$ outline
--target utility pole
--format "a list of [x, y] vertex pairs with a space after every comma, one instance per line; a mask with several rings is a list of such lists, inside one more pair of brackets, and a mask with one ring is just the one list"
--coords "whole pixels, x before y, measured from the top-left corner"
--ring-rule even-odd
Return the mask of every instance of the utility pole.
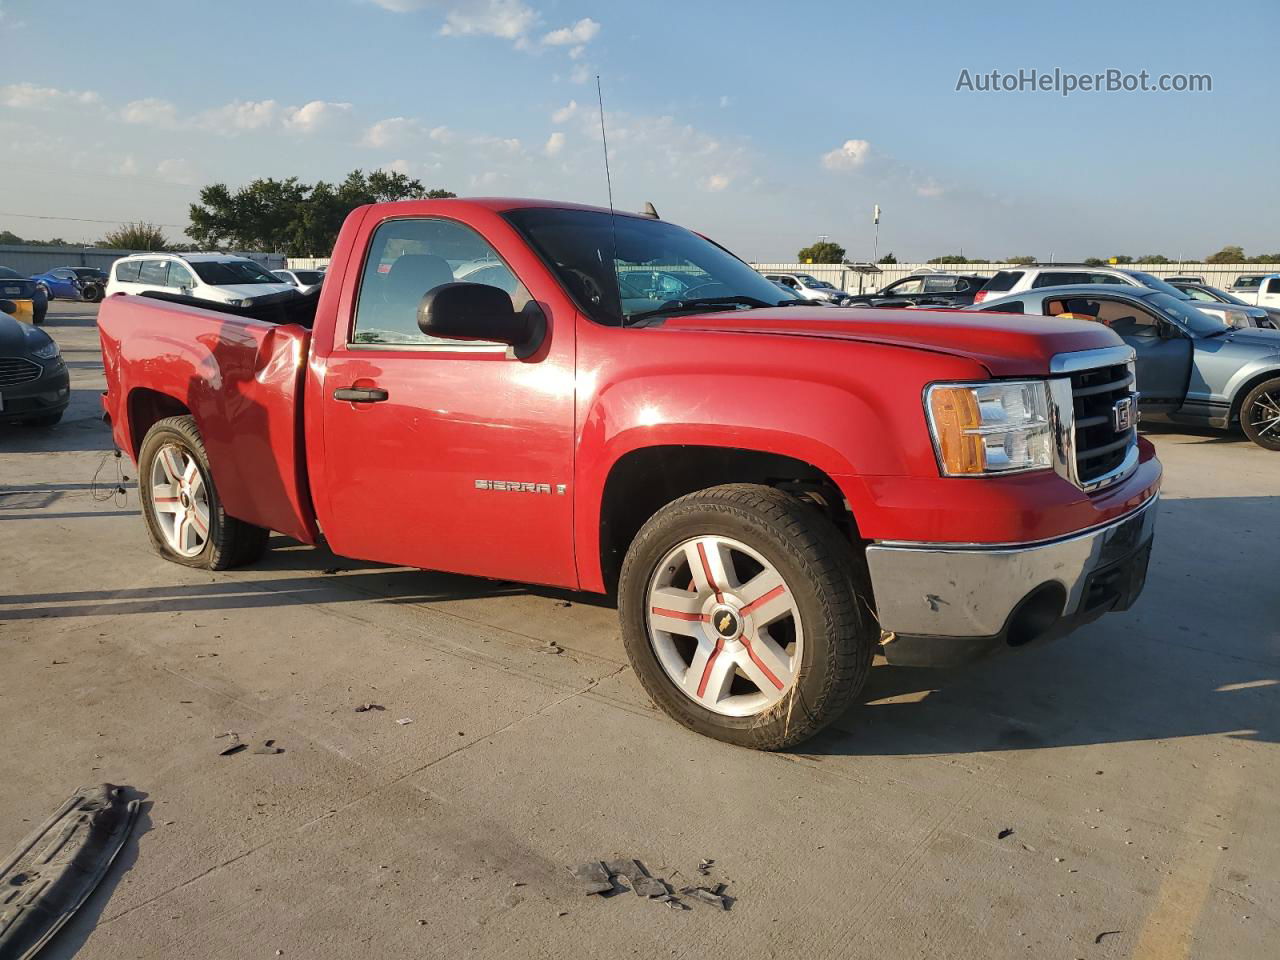
[[873, 210], [873, 223], [875, 227], [875, 237], [874, 242], [872, 263], [878, 262], [878, 236], [881, 210], [877, 203]]

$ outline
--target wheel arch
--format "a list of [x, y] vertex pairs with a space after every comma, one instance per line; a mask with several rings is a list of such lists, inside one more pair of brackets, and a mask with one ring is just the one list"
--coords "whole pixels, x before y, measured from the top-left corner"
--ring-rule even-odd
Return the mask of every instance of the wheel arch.
[[[612, 464], [602, 488], [598, 527], [598, 578], [605, 592], [614, 592], [627, 549], [645, 522], [664, 506], [691, 492], [731, 483], [756, 483], [780, 489], [809, 500], [854, 541], [859, 539], [856, 520], [840, 486], [831, 475], [812, 463], [784, 454], [743, 447], [696, 445], [654, 445], [629, 450]], [[584, 588], [593, 578], [590, 571], [583, 571]]]
[[160, 420], [175, 416], [191, 415], [192, 411], [184, 401], [167, 393], [149, 388], [138, 387], [131, 390], [128, 396], [127, 411], [130, 451], [134, 462], [138, 461], [143, 440], [152, 426]]
[[1228, 425], [1238, 421], [1245, 397], [1256, 387], [1262, 383], [1272, 379], [1280, 378], [1280, 362], [1278, 364], [1262, 371], [1250, 374], [1242, 383], [1235, 388], [1231, 396]]

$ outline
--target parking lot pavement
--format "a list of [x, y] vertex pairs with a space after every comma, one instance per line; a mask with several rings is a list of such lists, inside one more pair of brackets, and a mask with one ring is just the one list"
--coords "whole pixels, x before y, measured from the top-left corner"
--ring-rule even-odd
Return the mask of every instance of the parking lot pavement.
[[[0, 856], [83, 782], [129, 783], [147, 796], [146, 810], [112, 874], [43, 957], [392, 957], [735, 956], [750, 957], [1272, 957], [1280, 931], [1280, 592], [1276, 585], [1275, 531], [1280, 528], [1280, 458], [1235, 437], [1153, 431], [1168, 474], [1148, 585], [1140, 603], [1057, 644], [942, 673], [876, 666], [866, 693], [831, 730], [792, 754], [768, 755], [728, 747], [686, 732], [650, 707], [623, 658], [612, 608], [594, 598], [349, 561], [278, 538], [262, 564], [230, 573], [197, 572], [161, 561], [147, 545], [128, 461], [124, 494], [112, 493], [116, 466], [96, 400], [103, 383], [91, 306], [53, 303], [47, 325], [72, 366], [73, 405], [53, 430], [6, 429], [0, 441]], [[613, 855], [640, 857], [655, 874], [694, 884], [702, 857], [735, 900], [731, 911], [671, 911], [636, 897], [582, 898], [564, 866]], [[231, 730], [251, 745], [273, 738], [284, 753], [219, 755]]]

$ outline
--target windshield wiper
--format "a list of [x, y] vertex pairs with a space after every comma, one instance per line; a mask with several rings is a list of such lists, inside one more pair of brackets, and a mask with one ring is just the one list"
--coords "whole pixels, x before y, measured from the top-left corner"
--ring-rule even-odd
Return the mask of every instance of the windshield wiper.
[[715, 308], [734, 309], [740, 306], [764, 308], [775, 305], [754, 297], [737, 295], [731, 296], [667, 300], [658, 308], [633, 314], [625, 318], [626, 324], [657, 316], [669, 315], [682, 312], [704, 312], [708, 307]]

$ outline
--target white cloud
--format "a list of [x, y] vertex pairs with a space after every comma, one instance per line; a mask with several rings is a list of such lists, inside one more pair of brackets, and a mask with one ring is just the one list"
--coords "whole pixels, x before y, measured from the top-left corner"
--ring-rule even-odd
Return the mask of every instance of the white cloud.
[[[484, 35], [520, 41], [538, 19], [536, 12], [519, 0], [471, 0], [471, 2], [454, 4], [446, 11], [445, 22], [440, 31], [441, 35]], [[398, 3], [403, 0], [391, 0]]]
[[545, 154], [549, 157], [553, 157], [562, 152], [565, 144], [565, 137], [564, 133], [558, 131], [552, 133], [548, 139], [544, 147]]
[[871, 147], [869, 141], [858, 139], [848, 139], [841, 146], [823, 155], [821, 159], [822, 165], [830, 170], [837, 171], [857, 169], [865, 163], [870, 153]]
[[0, 86], [0, 104], [16, 109], [51, 109], [61, 105], [90, 106], [100, 102], [100, 97], [96, 92], [90, 91], [63, 90], [58, 88], [38, 86], [25, 82]]
[[589, 43], [599, 33], [601, 26], [598, 22], [586, 16], [570, 26], [550, 31], [543, 36], [542, 41], [543, 45], [558, 46], [579, 46]]
[[732, 101], [731, 97], [727, 95], [722, 95], [719, 99], [719, 104], [721, 108], [726, 108], [731, 105]]
[[363, 146], [381, 148], [401, 144], [414, 137], [423, 135], [426, 131], [418, 120], [399, 116], [378, 121], [365, 130], [361, 142]]
[[566, 122], [574, 116], [578, 110], [578, 105], [576, 100], [570, 100], [567, 105], [553, 112], [551, 116], [552, 122], [556, 124], [562, 124]]
[[206, 111], [197, 118], [198, 125], [217, 132], [232, 133], [249, 130], [258, 130], [272, 126], [281, 116], [282, 111], [278, 103], [272, 99], [260, 101], [233, 101], [223, 106]]
[[585, 45], [579, 45], [572, 47], [569, 51], [569, 55], [572, 60], [580, 59], [584, 54], [586, 49]]
[[589, 80], [591, 73], [590, 68], [584, 64], [579, 64], [571, 71], [569, 79], [573, 84], [584, 84]]
[[432, 128], [429, 132], [429, 136], [433, 141], [444, 144], [452, 143], [456, 138], [456, 134], [451, 129], [443, 125]]
[[137, 174], [139, 169], [135, 157], [130, 153], [116, 166], [115, 173], [127, 176], [133, 176]]
[[177, 108], [172, 102], [159, 98], [145, 98], [128, 102], [119, 114], [125, 123], [148, 125], [169, 128], [177, 125]]
[[371, 0], [378, 6], [392, 12], [405, 13], [417, 11], [437, 4], [432, 0]]
[[927, 198], [940, 196], [945, 193], [945, 188], [931, 177], [916, 185], [915, 191], [918, 196]]
[[157, 165], [156, 172], [159, 177], [169, 182], [184, 185], [194, 185], [203, 179], [199, 168], [184, 158], [173, 158], [163, 160]]
[[731, 177], [722, 173], [714, 173], [706, 178], [703, 185], [706, 190], [713, 192], [717, 192], [722, 191], [728, 187], [732, 181]]
[[284, 114], [284, 125], [287, 129], [301, 133], [313, 133], [330, 126], [350, 115], [352, 108], [352, 103], [313, 100], [300, 107], [287, 109]]

